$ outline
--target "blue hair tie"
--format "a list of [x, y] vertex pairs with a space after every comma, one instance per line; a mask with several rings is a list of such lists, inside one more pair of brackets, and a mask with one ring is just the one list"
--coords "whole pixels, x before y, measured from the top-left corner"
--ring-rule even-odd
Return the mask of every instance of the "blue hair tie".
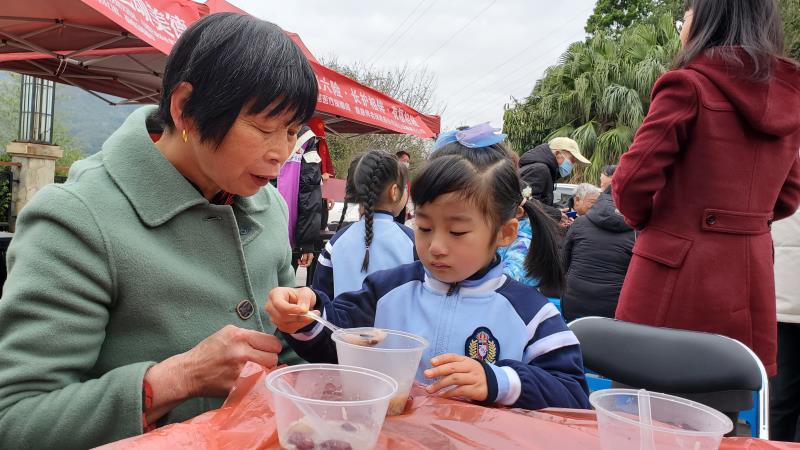
[[500, 129], [494, 128], [487, 122], [462, 130], [454, 130], [441, 133], [434, 144], [434, 152], [446, 145], [454, 142], [458, 142], [468, 148], [474, 148], [487, 147], [501, 142], [505, 140], [508, 135], [499, 133]]

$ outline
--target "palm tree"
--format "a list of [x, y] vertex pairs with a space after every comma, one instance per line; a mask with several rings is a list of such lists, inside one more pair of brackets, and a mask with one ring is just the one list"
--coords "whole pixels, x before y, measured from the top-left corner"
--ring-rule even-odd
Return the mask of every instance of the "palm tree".
[[779, 0], [779, 4], [783, 21], [785, 35], [786, 53], [791, 57], [800, 60], [800, 0]]
[[507, 105], [504, 115], [504, 132], [508, 134], [512, 147], [521, 152], [557, 136], [567, 136], [577, 140], [584, 154], [592, 160], [591, 167], [575, 173], [575, 178], [585, 177], [597, 183], [602, 165], [615, 163], [632, 142], [635, 131], [641, 123], [648, 109], [650, 92], [657, 78], [668, 69], [670, 63], [679, 48], [679, 41], [671, 15], [665, 14], [655, 20], [629, 27], [616, 36], [597, 33], [586, 41], [573, 43], [560, 58], [558, 64], [547, 69], [543, 78], [539, 80], [527, 98]]

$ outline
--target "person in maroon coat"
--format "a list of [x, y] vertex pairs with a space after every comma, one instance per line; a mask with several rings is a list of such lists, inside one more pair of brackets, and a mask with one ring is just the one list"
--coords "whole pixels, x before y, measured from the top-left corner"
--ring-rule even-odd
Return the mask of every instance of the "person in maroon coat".
[[687, 0], [685, 20], [681, 34], [682, 50], [676, 60], [676, 68], [663, 75], [654, 86], [648, 114], [614, 174], [613, 193], [616, 204], [628, 223], [640, 231], [616, 311], [617, 319], [644, 324], [717, 333], [737, 339], [756, 351], [770, 376], [776, 373], [776, 322], [771, 223], [792, 215], [800, 202], [800, 70], [796, 62], [782, 58], [784, 42], [775, 0]]

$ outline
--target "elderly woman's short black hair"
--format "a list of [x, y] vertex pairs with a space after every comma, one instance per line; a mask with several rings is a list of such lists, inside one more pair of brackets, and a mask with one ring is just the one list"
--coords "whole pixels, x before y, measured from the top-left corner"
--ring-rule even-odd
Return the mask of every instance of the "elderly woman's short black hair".
[[601, 170], [602, 174], [608, 177], [613, 177], [613, 175], [617, 167], [617, 165], [605, 165]]
[[166, 128], [175, 128], [170, 112], [170, 98], [176, 86], [182, 81], [192, 84], [192, 94], [185, 104], [183, 114], [195, 122], [201, 141], [210, 141], [219, 145], [244, 107], [249, 114], [265, 112], [270, 116], [291, 112], [293, 122], [303, 123], [310, 119], [315, 108], [318, 91], [316, 78], [310, 64], [301, 51], [277, 25], [250, 16], [233, 13], [220, 13], [207, 16], [196, 22], [183, 33], [168, 57], [163, 78], [162, 98], [156, 115]]

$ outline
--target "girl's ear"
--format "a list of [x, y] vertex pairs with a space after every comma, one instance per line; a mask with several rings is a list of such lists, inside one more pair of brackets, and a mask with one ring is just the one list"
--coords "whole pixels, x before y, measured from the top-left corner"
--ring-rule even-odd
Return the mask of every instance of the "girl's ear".
[[391, 203], [396, 203], [401, 199], [402, 195], [402, 193], [399, 188], [397, 184], [392, 184], [390, 188], [389, 195], [389, 197], [391, 201]]
[[517, 218], [513, 218], [501, 225], [501, 226], [497, 234], [496, 243], [496, 247], [504, 247], [509, 245], [514, 242], [517, 236], [519, 222]]

